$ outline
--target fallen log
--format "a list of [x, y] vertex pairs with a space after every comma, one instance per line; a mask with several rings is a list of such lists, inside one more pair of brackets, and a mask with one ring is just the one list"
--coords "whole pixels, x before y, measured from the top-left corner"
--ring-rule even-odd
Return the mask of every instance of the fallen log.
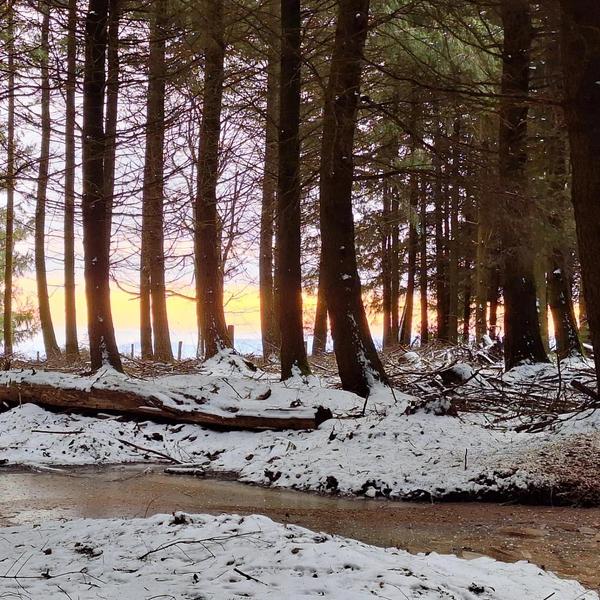
[[0, 374], [0, 402], [7, 409], [26, 403], [32, 403], [45, 408], [82, 412], [108, 412], [166, 422], [196, 424], [220, 430], [311, 430], [332, 417], [331, 411], [322, 407], [304, 408], [267, 407], [261, 410], [248, 410], [244, 408], [244, 399], [225, 408], [212, 406], [210, 400], [184, 393], [180, 390], [161, 389], [156, 382], [121, 380], [113, 375], [105, 380], [60, 373], [33, 372], [4, 372]]

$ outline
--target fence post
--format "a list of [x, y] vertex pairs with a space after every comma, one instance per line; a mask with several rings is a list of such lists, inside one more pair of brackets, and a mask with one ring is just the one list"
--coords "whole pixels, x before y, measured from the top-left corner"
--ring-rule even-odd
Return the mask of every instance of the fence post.
[[133, 360], [134, 356], [134, 343], [132, 343], [131, 346], [131, 357]]
[[177, 360], [180, 361], [181, 361], [182, 357], [182, 350], [183, 342], [179, 340], [178, 345]]

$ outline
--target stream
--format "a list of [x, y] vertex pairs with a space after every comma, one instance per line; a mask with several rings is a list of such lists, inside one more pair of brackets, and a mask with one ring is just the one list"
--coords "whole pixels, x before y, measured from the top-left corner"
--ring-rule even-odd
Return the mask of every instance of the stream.
[[408, 503], [328, 496], [252, 486], [230, 481], [165, 474], [161, 467], [135, 466], [71, 468], [39, 471], [0, 470], [0, 527], [36, 523], [54, 519], [130, 517], [140, 517], [179, 510], [192, 513], [260, 513], [280, 522], [297, 524], [314, 530], [345, 536], [382, 547], [395, 546], [415, 553], [430, 551], [455, 554], [467, 559], [485, 555], [507, 562], [529, 560], [566, 578], [576, 579], [589, 588], [600, 589], [600, 509], [561, 508], [473, 503]]

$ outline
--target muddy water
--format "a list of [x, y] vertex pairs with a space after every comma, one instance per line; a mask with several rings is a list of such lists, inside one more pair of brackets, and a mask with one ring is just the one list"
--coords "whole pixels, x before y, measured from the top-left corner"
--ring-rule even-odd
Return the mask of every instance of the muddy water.
[[381, 546], [396, 546], [413, 552], [432, 551], [455, 554], [468, 558], [486, 555], [505, 561], [530, 560], [564, 577], [577, 579], [588, 587], [600, 589], [600, 509], [584, 509], [514, 506], [487, 504], [418, 504], [359, 499], [342, 499], [288, 491], [265, 489], [232, 482], [168, 475], [157, 469], [146, 473], [140, 467], [112, 468], [102, 469], [79, 469], [62, 472], [0, 472], [0, 526], [39, 522], [50, 519], [85, 517], [137, 517], [176, 510], [213, 513], [234, 512], [242, 514], [261, 513], [281, 522], [294, 523], [316, 530], [343, 535]]

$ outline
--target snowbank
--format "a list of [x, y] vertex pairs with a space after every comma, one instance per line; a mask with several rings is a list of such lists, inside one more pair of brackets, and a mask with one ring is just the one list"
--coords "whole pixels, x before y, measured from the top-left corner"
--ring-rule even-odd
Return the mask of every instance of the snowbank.
[[510, 600], [557, 598], [567, 600], [598, 600], [597, 594], [585, 590], [576, 582], [562, 580], [528, 563], [505, 564], [489, 558], [480, 558], [471, 561], [436, 554], [414, 555], [395, 549], [381, 549], [344, 538], [315, 533], [302, 528], [278, 524], [263, 516], [162, 515], [147, 519], [125, 520], [83, 520], [47, 523], [40, 526], [3, 529], [0, 539], [1, 588], [3, 597], [58, 599], [70, 598], [146, 600], [150, 598], [209, 599], [252, 597], [268, 599], [319, 597], [344, 600], [375, 598], [419, 600]]
[[[270, 408], [328, 406], [336, 416], [313, 431], [218, 432], [194, 425], [126, 421], [115, 417], [96, 418], [52, 413], [30, 404], [0, 414], [0, 464], [52, 465], [125, 463], [162, 460], [165, 456], [194, 469], [214, 473], [234, 473], [239, 480], [256, 484], [332, 493], [387, 497], [395, 499], [531, 499], [567, 503], [578, 500], [576, 486], [564, 468], [556, 468], [564, 459], [561, 447], [575, 449], [573, 461], [585, 465], [580, 474], [586, 481], [585, 503], [598, 503], [600, 489], [590, 488], [589, 481], [599, 481], [596, 456], [600, 456], [600, 418], [593, 413], [566, 421], [556, 431], [536, 434], [489, 428], [484, 415], [438, 416], [420, 408], [408, 416], [405, 412], [411, 397], [378, 387], [367, 403], [365, 417], [355, 418], [365, 408], [363, 399], [343, 391], [326, 387], [318, 377], [297, 378], [283, 384], [266, 375], [222, 358], [206, 373], [167, 377], [145, 383], [109, 371], [93, 385], [127, 385], [183, 398], [202, 395], [215, 412], [237, 406], [239, 410], [264, 411]], [[74, 377], [43, 373], [35, 377], [49, 378]], [[577, 452], [586, 454], [586, 461], [577, 461]], [[14, 373], [0, 377], [17, 377]]]

